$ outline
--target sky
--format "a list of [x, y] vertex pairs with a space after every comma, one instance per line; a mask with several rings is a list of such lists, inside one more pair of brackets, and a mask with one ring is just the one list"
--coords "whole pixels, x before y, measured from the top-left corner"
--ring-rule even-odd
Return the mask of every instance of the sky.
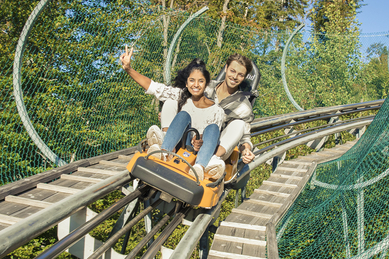
[[389, 0], [365, 0], [361, 3], [365, 5], [358, 10], [357, 18], [361, 24], [361, 33], [367, 33], [388, 32], [389, 30], [389, 21], [388, 17], [389, 7]]
[[[360, 24], [360, 42], [362, 45], [361, 54], [366, 57], [368, 48], [373, 44], [378, 43], [382, 44], [389, 47], [389, 0], [365, 0], [361, 3], [362, 7], [358, 9], [357, 14], [357, 19]], [[307, 30], [311, 29], [309, 20], [305, 20], [306, 25], [305, 29]]]

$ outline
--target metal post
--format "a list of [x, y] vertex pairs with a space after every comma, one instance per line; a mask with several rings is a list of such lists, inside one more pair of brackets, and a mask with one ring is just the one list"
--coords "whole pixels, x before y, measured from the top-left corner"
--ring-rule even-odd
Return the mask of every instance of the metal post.
[[[151, 213], [149, 213], [144, 217], [145, 227], [146, 233], [149, 233], [152, 229]], [[147, 200], [145, 201], [144, 202], [144, 208], [146, 208], [150, 206], [150, 202], [151, 201]], [[149, 247], [153, 242], [155, 240], [151, 239], [148, 244]]]
[[[364, 188], [363, 186], [357, 189], [357, 221], [358, 241], [358, 253], [359, 255], [363, 253], [364, 251]], [[363, 183], [363, 175], [358, 179], [357, 183]]]
[[199, 258], [202, 259], [207, 259], [208, 255], [208, 241], [209, 231], [209, 227], [207, 227], [204, 233], [200, 239], [200, 245]]
[[246, 187], [245, 185], [242, 189], [241, 187], [241, 203], [243, 203], [243, 202], [246, 197]]
[[346, 207], [344, 199], [344, 195], [342, 193], [341, 199], [342, 213], [343, 229], [344, 235], [344, 239], [346, 246], [346, 257], [349, 258], [350, 256], [350, 248], [348, 236], [348, 229], [347, 214]]
[[239, 190], [241, 189], [236, 189], [235, 198], [235, 207], [236, 209], [239, 205]]

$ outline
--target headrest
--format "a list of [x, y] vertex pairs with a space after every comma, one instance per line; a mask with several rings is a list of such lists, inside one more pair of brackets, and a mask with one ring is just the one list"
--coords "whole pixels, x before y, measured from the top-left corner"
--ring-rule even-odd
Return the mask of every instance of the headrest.
[[[258, 68], [254, 62], [252, 61], [253, 68], [251, 72], [247, 75], [245, 79], [240, 85], [240, 90], [245, 92], [249, 92], [250, 94], [249, 100], [252, 106], [254, 105], [255, 100], [259, 95], [257, 89], [261, 76], [260, 72]], [[225, 78], [225, 67], [223, 67], [219, 73], [215, 80], [218, 81], [223, 81]]]

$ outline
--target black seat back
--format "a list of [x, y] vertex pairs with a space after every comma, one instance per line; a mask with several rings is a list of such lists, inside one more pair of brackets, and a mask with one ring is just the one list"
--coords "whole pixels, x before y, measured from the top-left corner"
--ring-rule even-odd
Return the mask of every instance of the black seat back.
[[[258, 93], [257, 88], [260, 81], [261, 75], [259, 70], [255, 63], [252, 61], [253, 68], [251, 72], [247, 75], [245, 79], [241, 84], [240, 86], [239, 86], [241, 90], [245, 92], [249, 92], [250, 94], [249, 100], [252, 106], [254, 105], [256, 97], [258, 97]], [[220, 81], [224, 80], [225, 76], [225, 67], [223, 67], [219, 73], [215, 80]]]

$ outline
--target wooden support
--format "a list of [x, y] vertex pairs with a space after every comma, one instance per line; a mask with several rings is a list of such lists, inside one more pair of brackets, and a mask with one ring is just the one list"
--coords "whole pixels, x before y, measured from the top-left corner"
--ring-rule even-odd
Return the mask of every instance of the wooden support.
[[5, 201], [10, 202], [22, 204], [24, 205], [37, 207], [42, 208], [46, 208], [51, 205], [52, 205], [52, 203], [43, 201], [35, 200], [23, 197], [10, 195], [5, 197]]
[[291, 188], [295, 188], [298, 186], [294, 184], [289, 184], [276, 182], [272, 181], [265, 180], [264, 179], [263, 184], [266, 184], [274, 186], [287, 187]]
[[264, 194], [277, 196], [287, 198], [287, 197], [291, 195], [290, 194], [278, 192], [270, 191], [262, 189], [256, 189], [255, 188], [254, 193]]
[[283, 179], [301, 180], [304, 177], [289, 175], [282, 174], [276, 173], [271, 174], [272, 177], [277, 177]]
[[123, 155], [119, 155], [119, 157], [117, 158], [129, 161], [133, 158], [133, 155], [129, 156]]
[[253, 245], [261, 246], [265, 247], [266, 245], [266, 241], [245, 238], [233, 236], [229, 236], [225, 235], [215, 234], [214, 237], [215, 240], [221, 240], [230, 242], [234, 242], [246, 244]]
[[232, 209], [232, 213], [236, 213], [245, 215], [252, 216], [260, 218], [266, 218], [270, 219], [272, 216], [271, 214], [267, 214], [261, 213], [250, 211], [234, 208]]
[[86, 172], [93, 173], [102, 174], [111, 176], [116, 175], [116, 174], [122, 172], [120, 171], [115, 171], [100, 169], [93, 168], [87, 167], [80, 167], [79, 166], [78, 171], [82, 172]]
[[239, 254], [223, 252], [212, 250], [209, 251], [209, 256], [218, 257], [228, 259], [266, 259], [264, 258], [256, 257]]
[[60, 176], [62, 177], [60, 178], [68, 180], [79, 181], [91, 183], [97, 183], [102, 181], [103, 179], [94, 178], [90, 177], [77, 176], [75, 175], [64, 174]]
[[281, 164], [294, 164], [305, 165], [309, 166], [313, 163], [309, 162], [297, 161], [293, 160], [286, 160]]
[[260, 200], [249, 198], [250, 199], [245, 199], [245, 202], [252, 203], [256, 204], [261, 205], [272, 207], [281, 207], [282, 205], [282, 203], [277, 203], [271, 202]]
[[126, 168], [127, 164], [128, 163], [121, 163], [112, 161], [102, 160], [98, 163], [101, 164], [106, 165], [119, 167], [122, 168]]
[[304, 173], [308, 171], [308, 169], [303, 169], [288, 167], [278, 166], [277, 169], [277, 171], [281, 170], [286, 171], [301, 172], [303, 172]]
[[232, 222], [222, 221], [220, 224], [220, 226], [227, 227], [237, 228], [240, 229], [245, 229], [259, 231], [266, 231], [266, 227], [264, 226], [255, 225], [249, 224], [238, 223]]
[[67, 187], [56, 185], [41, 183], [40, 182], [37, 186], [37, 189], [41, 189], [48, 190], [56, 192], [61, 192], [70, 194], [74, 194], [82, 190], [78, 189]]
[[0, 214], [0, 223], [8, 224], [11, 225], [16, 223], [21, 220], [23, 219], [21, 218], [19, 218], [6, 215], [2, 214]]

